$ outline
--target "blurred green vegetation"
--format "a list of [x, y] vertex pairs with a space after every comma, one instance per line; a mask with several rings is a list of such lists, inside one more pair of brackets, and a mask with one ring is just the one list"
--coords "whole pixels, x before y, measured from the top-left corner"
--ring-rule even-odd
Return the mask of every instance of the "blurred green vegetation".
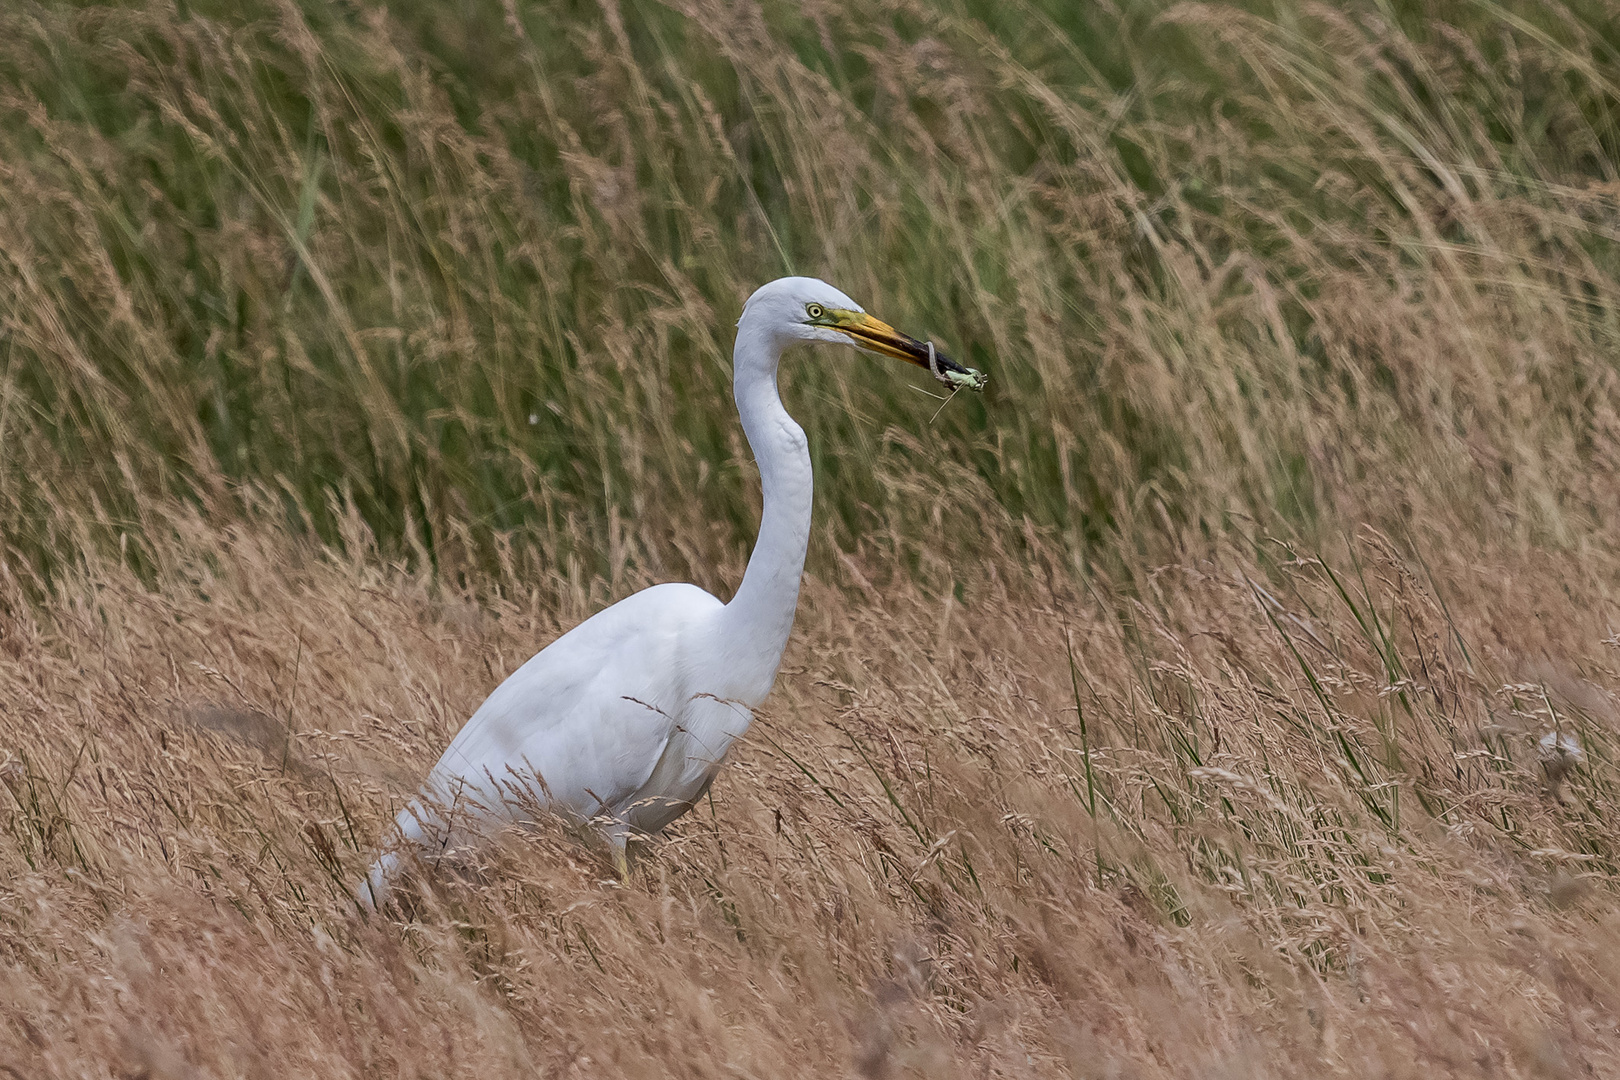
[[392, 2], [132, 0], [117, 4], [14, 3], [0, 17], [0, 540], [39, 569], [97, 546], [141, 562], [168, 506], [192, 506], [222, 522], [267, 513], [343, 546], [366, 545], [454, 573], [504, 560], [541, 575], [684, 575], [711, 586], [751, 539], [757, 496], [728, 394], [731, 327], [752, 287], [789, 271], [826, 277], [882, 316], [992, 373], [991, 393], [936, 409], [913, 372], [823, 349], [785, 364], [786, 399], [813, 438], [821, 521], [842, 548], [873, 546], [902, 565], [948, 576], [955, 551], [1013, 550], [1034, 529], [1082, 561], [1159, 555], [1240, 526], [1310, 537], [1358, 521], [1565, 548], [1620, 525], [1617, 253], [1616, 8], [1582, 3], [1111, 4], [1058, 2], [487, 0]]

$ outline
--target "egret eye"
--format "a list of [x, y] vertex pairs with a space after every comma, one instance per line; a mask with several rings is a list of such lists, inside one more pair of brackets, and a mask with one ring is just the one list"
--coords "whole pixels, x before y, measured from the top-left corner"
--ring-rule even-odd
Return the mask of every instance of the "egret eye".
[[812, 303], [806, 304], [806, 314], [812, 320], [818, 320], [822, 318], [824, 314], [824, 309], [820, 304]]

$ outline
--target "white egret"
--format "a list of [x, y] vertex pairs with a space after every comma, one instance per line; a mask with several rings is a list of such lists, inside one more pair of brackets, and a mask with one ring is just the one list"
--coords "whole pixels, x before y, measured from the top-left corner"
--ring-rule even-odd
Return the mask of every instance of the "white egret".
[[522, 819], [538, 806], [599, 826], [610, 842], [621, 877], [626, 874], [625, 843], [632, 834], [656, 833], [690, 808], [707, 791], [733, 741], [743, 734], [771, 689], [793, 624], [811, 522], [812, 468], [805, 433], [782, 406], [776, 380], [781, 351], [796, 342], [844, 343], [923, 366], [948, 387], [982, 390], [986, 377], [869, 315], [845, 294], [818, 279], [788, 276], [759, 288], [747, 301], [738, 325], [734, 351], [734, 397], [764, 488], [761, 526], [740, 587], [728, 604], [691, 584], [658, 584], [610, 606], [558, 638], [507, 678], [469, 719], [433, 769], [422, 795], [398, 816], [391, 839], [360, 890], [360, 902], [371, 908], [385, 900], [402, 856], [412, 845], [429, 860], [446, 847]]

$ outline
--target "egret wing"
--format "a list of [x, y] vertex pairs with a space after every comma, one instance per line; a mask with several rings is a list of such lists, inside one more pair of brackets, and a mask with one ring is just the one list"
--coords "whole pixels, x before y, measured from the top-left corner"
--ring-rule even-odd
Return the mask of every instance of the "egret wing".
[[494, 691], [453, 740], [435, 768], [430, 783], [434, 796], [449, 803], [471, 794], [490, 812], [525, 787], [536, 800], [587, 818], [616, 807], [645, 783], [664, 751], [687, 694], [683, 648], [694, 622], [719, 608], [719, 602], [696, 587], [670, 585], [647, 590], [609, 608], [562, 636], [518, 669]]

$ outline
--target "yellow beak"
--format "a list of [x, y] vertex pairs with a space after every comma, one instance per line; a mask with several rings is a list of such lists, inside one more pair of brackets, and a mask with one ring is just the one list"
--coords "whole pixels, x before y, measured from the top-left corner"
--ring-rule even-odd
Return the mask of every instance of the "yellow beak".
[[929, 370], [944, 384], [964, 387], [981, 391], [988, 380], [981, 372], [961, 365], [938, 349], [902, 333], [886, 323], [863, 312], [833, 311], [829, 313], [826, 325], [850, 337], [857, 346], [867, 351], [907, 361]]

